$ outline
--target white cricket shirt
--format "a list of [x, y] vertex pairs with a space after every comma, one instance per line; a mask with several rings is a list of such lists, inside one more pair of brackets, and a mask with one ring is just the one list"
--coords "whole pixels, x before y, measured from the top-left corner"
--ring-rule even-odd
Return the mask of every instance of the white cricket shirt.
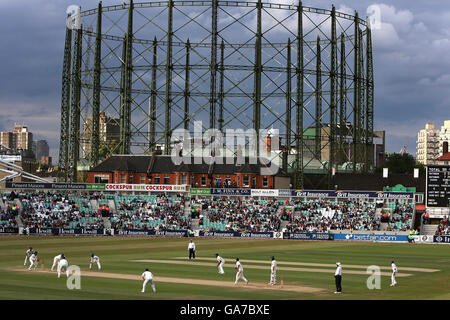
[[391, 264], [393, 272], [396, 273], [397, 271], [397, 266], [393, 263]]
[[146, 280], [152, 280], [153, 278], [153, 274], [149, 271], [145, 271], [142, 275], [142, 277]]
[[335, 275], [342, 275], [342, 267], [343, 266], [339, 265], [336, 270]]

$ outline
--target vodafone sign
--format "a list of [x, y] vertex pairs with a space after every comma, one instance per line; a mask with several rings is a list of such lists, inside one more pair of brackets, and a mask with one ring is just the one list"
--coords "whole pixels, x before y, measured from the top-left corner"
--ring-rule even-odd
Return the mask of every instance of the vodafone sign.
[[140, 184], [105, 184], [105, 191], [152, 191], [175, 192], [187, 192], [187, 185], [160, 185]]

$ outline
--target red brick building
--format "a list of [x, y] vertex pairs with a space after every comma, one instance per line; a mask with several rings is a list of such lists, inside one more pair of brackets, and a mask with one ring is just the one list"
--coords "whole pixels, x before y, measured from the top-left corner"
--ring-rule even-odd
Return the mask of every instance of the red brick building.
[[[192, 158], [191, 164], [183, 164], [177, 165], [172, 161], [171, 156], [159, 155], [114, 155], [89, 170], [88, 174], [87, 183], [94, 183], [141, 184], [168, 184], [177, 185], [184, 184], [199, 188], [229, 187], [242, 188], [265, 189], [288, 189], [290, 186], [290, 177], [281, 169], [274, 175], [261, 175], [261, 170], [264, 165], [259, 163], [250, 165], [247, 157], [244, 165], [229, 164], [216, 164], [209, 165], [200, 158]], [[196, 161], [202, 164], [195, 164]]]

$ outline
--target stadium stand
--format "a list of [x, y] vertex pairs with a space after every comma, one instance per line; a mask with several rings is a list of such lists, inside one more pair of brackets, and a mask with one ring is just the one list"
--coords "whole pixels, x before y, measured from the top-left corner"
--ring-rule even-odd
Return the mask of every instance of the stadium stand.
[[[109, 227], [119, 230], [135, 229], [150, 230], [165, 230], [198, 229], [206, 231], [227, 231], [250, 232], [280, 231], [297, 232], [328, 232], [332, 230], [378, 231], [383, 224], [388, 231], [408, 231], [411, 227], [413, 208], [412, 204], [397, 202], [381, 204], [352, 200], [333, 201], [329, 200], [277, 200], [219, 197], [199, 198], [188, 201], [183, 194], [174, 194], [164, 193], [149, 195], [87, 193], [61, 192], [54, 193], [33, 192], [2, 194], [3, 209], [0, 209], [0, 225], [5, 226], [16, 226], [14, 216], [20, 214], [24, 227], [57, 228], [66, 228], [70, 229], [81, 228], [93, 229]], [[439, 232], [448, 233], [448, 222], [443, 222]]]
[[442, 219], [439, 224], [437, 229], [435, 235], [450, 235], [450, 220], [448, 219]]
[[282, 201], [275, 200], [234, 200], [226, 198], [216, 198], [212, 200], [193, 200], [190, 206], [198, 204], [202, 205], [202, 215], [200, 215], [200, 228], [209, 231], [237, 231], [241, 232], [250, 231], [255, 232], [278, 231], [280, 227], [280, 217], [277, 213]]

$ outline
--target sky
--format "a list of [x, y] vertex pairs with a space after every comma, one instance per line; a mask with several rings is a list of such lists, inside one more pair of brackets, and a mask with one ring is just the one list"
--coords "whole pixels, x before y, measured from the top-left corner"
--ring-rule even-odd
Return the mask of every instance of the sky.
[[[363, 17], [368, 15], [367, 10], [375, 5], [379, 10], [381, 23], [380, 28], [373, 30], [373, 47], [375, 75], [375, 109], [374, 122], [375, 130], [386, 130], [386, 146], [388, 152], [399, 152], [403, 146], [407, 144], [407, 151], [415, 156], [417, 132], [424, 127], [427, 122], [433, 122], [439, 129], [445, 120], [450, 120], [450, 60], [448, 56], [450, 49], [450, 2], [443, 0], [387, 0], [379, 2], [363, 0], [353, 1], [304, 0], [302, 5], [330, 9], [333, 3], [338, 11], [351, 12], [355, 10]], [[96, 1], [89, 0], [0, 0], [0, 28], [3, 40], [0, 52], [1, 69], [0, 102], [0, 131], [10, 131], [15, 123], [26, 124], [33, 133], [35, 140], [44, 139], [49, 142], [51, 157], [58, 158], [60, 127], [61, 82], [66, 9], [70, 5], [80, 5], [83, 10], [96, 8]], [[124, 1], [103, 0], [103, 5], [120, 4]], [[291, 4], [296, 2], [287, 0], [271, 0], [269, 2]]]

